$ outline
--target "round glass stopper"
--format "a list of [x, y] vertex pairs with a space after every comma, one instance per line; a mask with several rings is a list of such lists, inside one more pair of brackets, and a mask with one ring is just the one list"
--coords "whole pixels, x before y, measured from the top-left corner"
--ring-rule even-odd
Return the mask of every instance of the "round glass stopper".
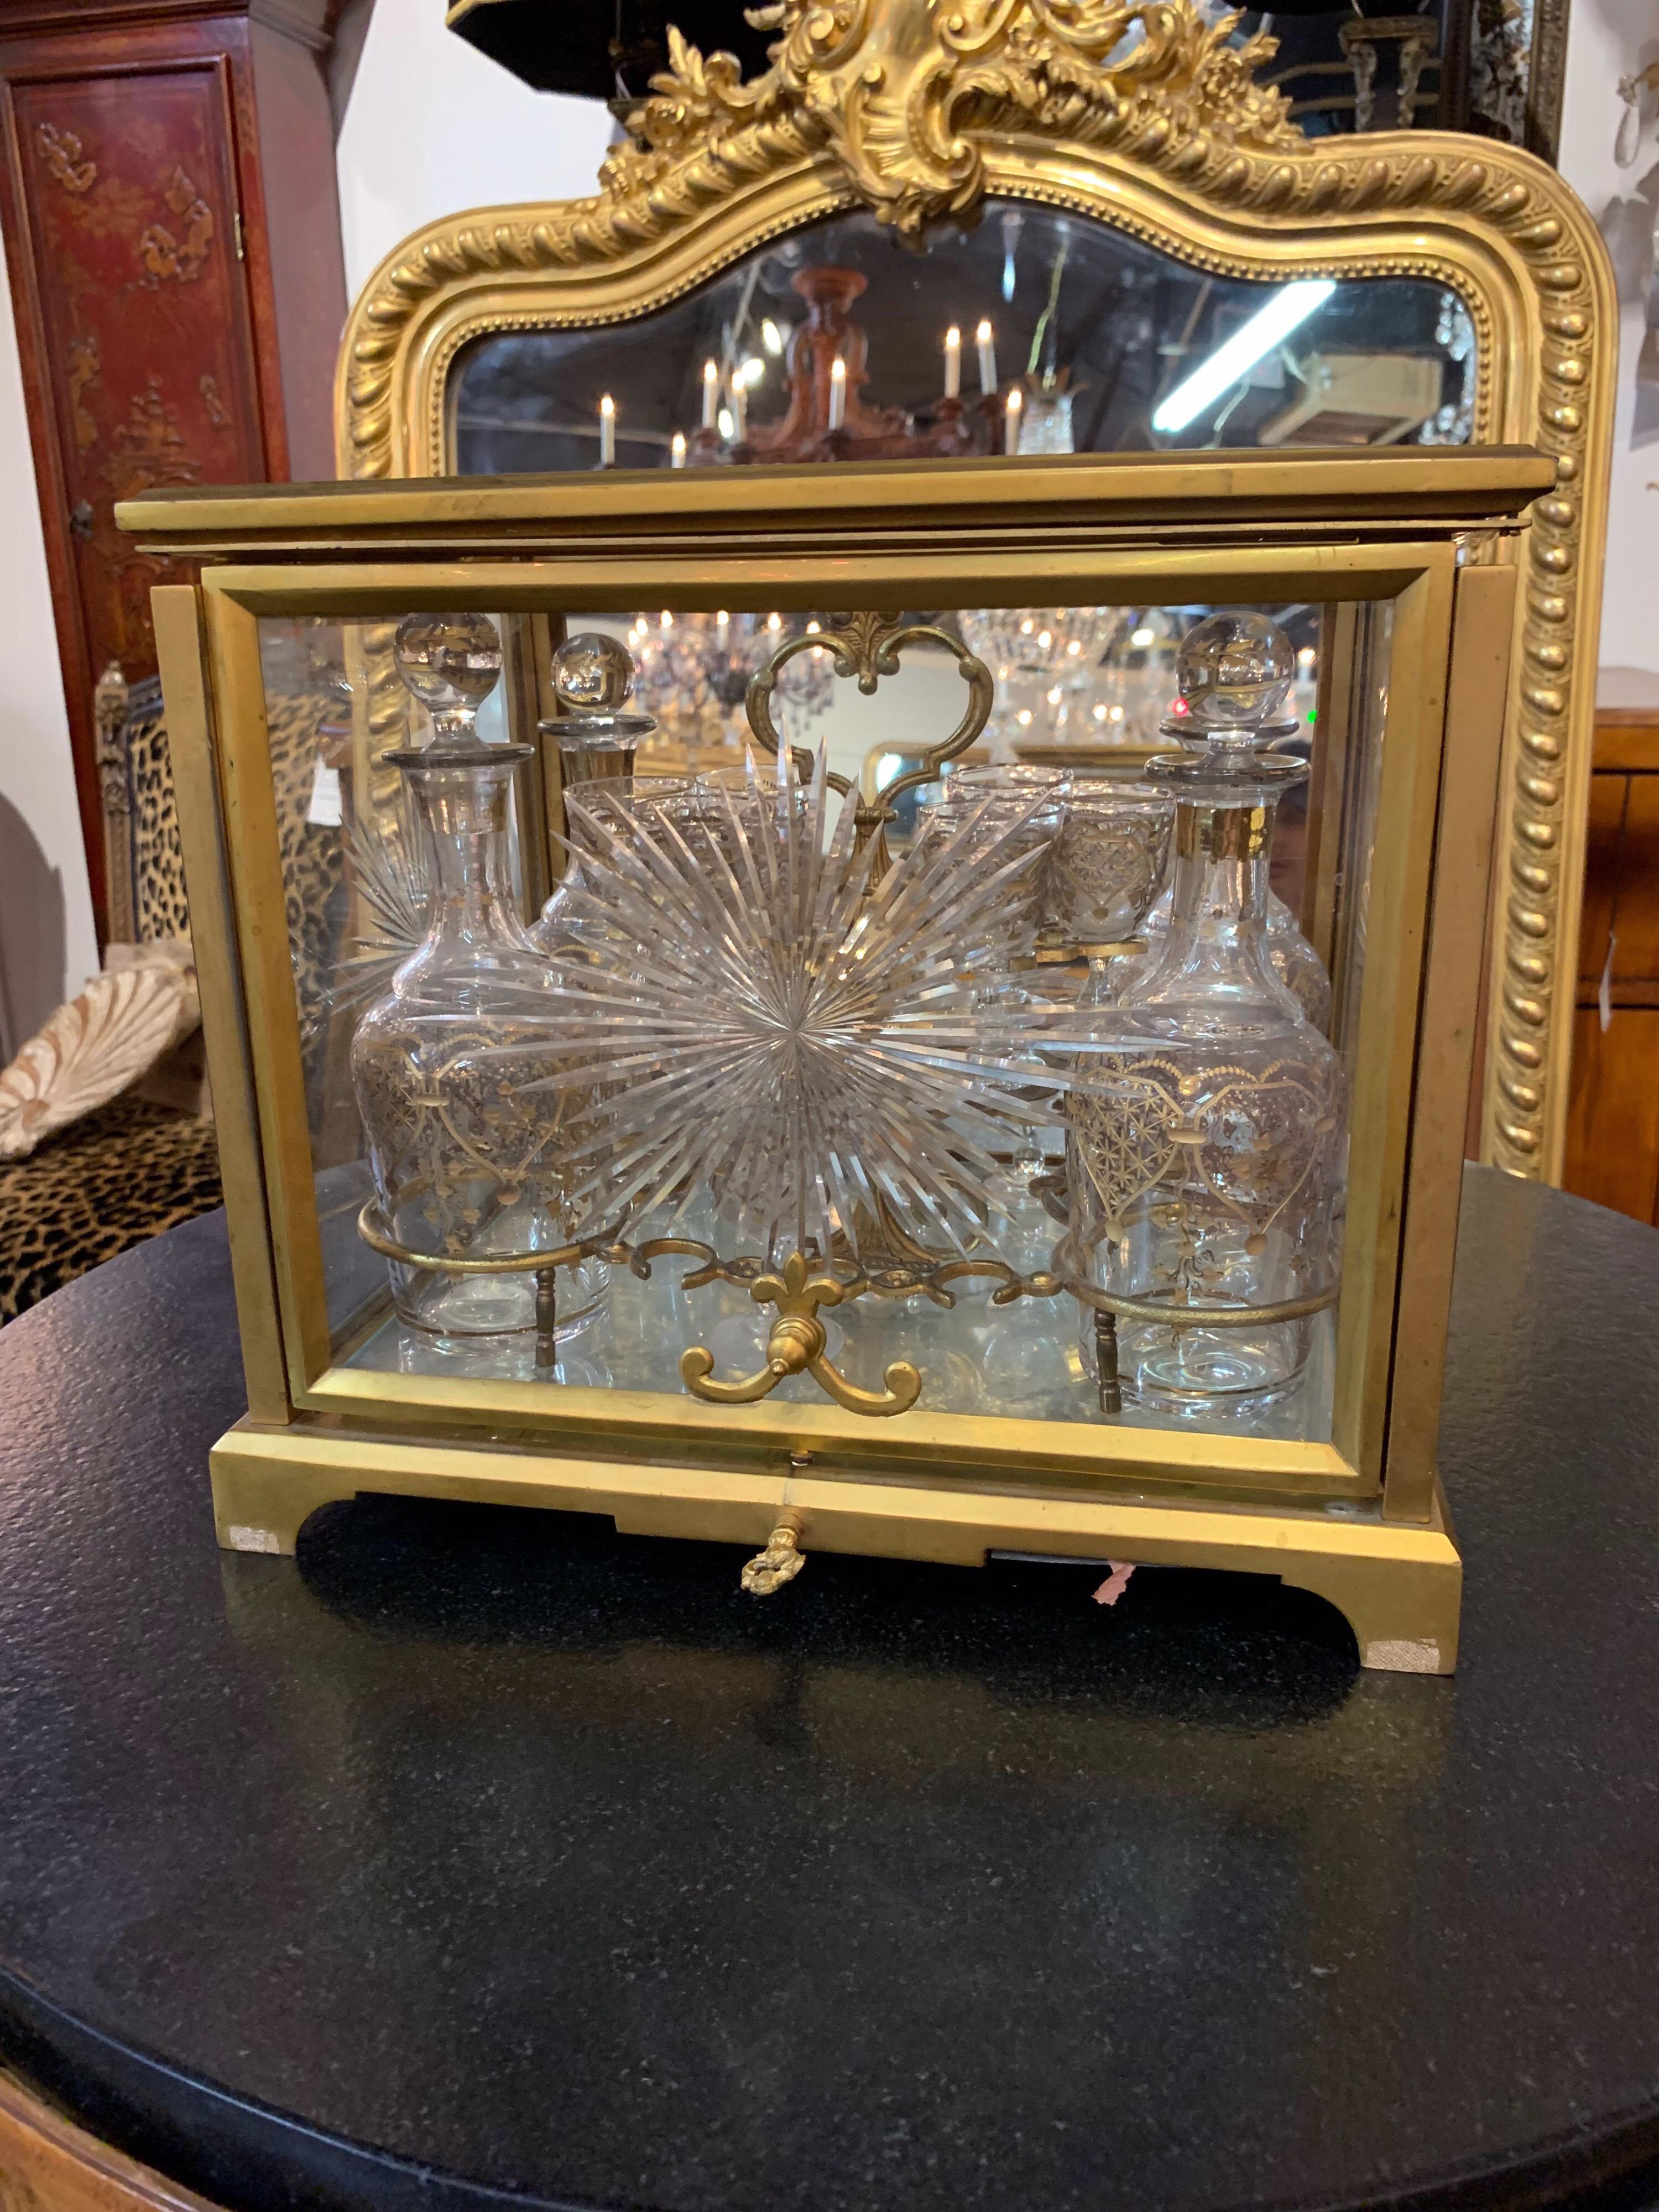
[[470, 726], [476, 711], [495, 688], [502, 668], [502, 650], [496, 628], [487, 616], [472, 614], [413, 614], [398, 626], [394, 642], [394, 662], [404, 685], [443, 728]]
[[588, 631], [568, 639], [553, 655], [552, 673], [556, 694], [562, 708], [578, 712], [613, 712], [622, 708], [635, 690], [635, 668], [631, 655], [619, 640], [603, 633]]
[[1242, 736], [1285, 719], [1296, 668], [1295, 654], [1285, 632], [1267, 617], [1252, 610], [1227, 611], [1208, 617], [1188, 630], [1179, 648], [1176, 664], [1177, 688], [1195, 731], [1221, 738], [1235, 732]]

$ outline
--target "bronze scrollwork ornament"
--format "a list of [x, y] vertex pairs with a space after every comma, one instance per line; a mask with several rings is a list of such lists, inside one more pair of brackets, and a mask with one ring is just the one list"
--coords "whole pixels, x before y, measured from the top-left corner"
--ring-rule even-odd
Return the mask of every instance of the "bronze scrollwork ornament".
[[1278, 92], [1255, 82], [1273, 41], [1231, 42], [1231, 18], [1209, 22], [1189, 0], [781, 0], [763, 17], [776, 36], [769, 70], [745, 83], [731, 56], [703, 56], [672, 33], [672, 62], [604, 164], [598, 194], [583, 201], [488, 210], [428, 225], [386, 259], [356, 302], [341, 356], [337, 413], [342, 471], [361, 477], [441, 474], [452, 467], [447, 397], [459, 349], [484, 332], [632, 320], [686, 293], [759, 244], [827, 216], [864, 206], [910, 240], [941, 221], [969, 219], [988, 194], [1073, 210], [1213, 275], [1246, 278], [1416, 276], [1444, 284], [1468, 310], [1478, 347], [1472, 441], [1536, 444], [1556, 459], [1559, 484], [1536, 507], [1526, 546], [1500, 828], [1502, 866], [1490, 955], [1481, 1148], [1486, 1159], [1531, 1177], [1558, 1176], [1564, 1143], [1617, 319], [1607, 258], [1587, 210], [1559, 177], [1534, 157], [1498, 143], [1424, 131], [1304, 141]]

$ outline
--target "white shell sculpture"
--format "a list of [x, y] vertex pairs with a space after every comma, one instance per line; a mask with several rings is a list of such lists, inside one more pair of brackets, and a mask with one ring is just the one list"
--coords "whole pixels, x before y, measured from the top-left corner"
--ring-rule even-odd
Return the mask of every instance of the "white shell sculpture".
[[45, 1138], [115, 1097], [143, 1074], [199, 1021], [199, 1003], [193, 974], [170, 966], [135, 966], [93, 978], [77, 997], [61, 1006], [0, 1074], [0, 1160], [27, 1157]]

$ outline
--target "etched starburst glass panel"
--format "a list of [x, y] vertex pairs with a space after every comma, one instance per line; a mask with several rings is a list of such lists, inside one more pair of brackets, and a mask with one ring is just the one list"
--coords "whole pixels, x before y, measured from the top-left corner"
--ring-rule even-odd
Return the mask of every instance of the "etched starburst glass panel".
[[894, 1216], [961, 1258], [994, 1236], [997, 1158], [1034, 1119], [1022, 1088], [1043, 1078], [1040, 1058], [1000, 1064], [983, 1058], [974, 969], [1005, 969], [1035, 942], [1032, 919], [1010, 893], [1029, 869], [1028, 805], [975, 809], [961, 826], [872, 882], [878, 848], [859, 839], [856, 805], [831, 793], [822, 752], [808, 784], [797, 785], [791, 760], [744, 793], [717, 787], [701, 820], [651, 817], [624, 834], [573, 801], [592, 851], [580, 903], [595, 957], [563, 982], [568, 1047], [582, 1061], [568, 1079], [607, 1086], [599, 1132], [575, 1156], [593, 1218], [618, 1231], [706, 1192], [727, 1245], [778, 1267], [792, 1251], [864, 1260], [882, 1250], [881, 1225]]

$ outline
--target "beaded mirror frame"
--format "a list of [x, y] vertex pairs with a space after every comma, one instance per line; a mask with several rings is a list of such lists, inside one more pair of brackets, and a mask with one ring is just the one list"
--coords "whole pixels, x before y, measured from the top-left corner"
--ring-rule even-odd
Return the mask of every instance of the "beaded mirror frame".
[[[1558, 174], [1530, 154], [1487, 140], [1429, 131], [1304, 139], [1279, 92], [1255, 81], [1273, 40], [1230, 44], [1233, 17], [1208, 23], [1190, 0], [781, 0], [756, 18], [777, 33], [769, 70], [745, 83], [731, 56], [702, 56], [672, 33], [672, 64], [601, 167], [599, 192], [588, 200], [478, 210], [427, 226], [383, 262], [353, 307], [336, 383], [340, 473], [357, 477], [439, 476], [451, 471], [451, 376], [463, 348], [485, 333], [625, 323], [685, 295], [757, 246], [824, 217], [866, 207], [904, 238], [970, 216], [988, 194], [1091, 218], [1208, 275], [1281, 281], [1298, 276], [1430, 278], [1457, 294], [1473, 319], [1478, 346], [1474, 442], [1534, 444], [1557, 460], [1557, 489], [1537, 503], [1523, 550], [1487, 979], [1480, 1157], [1521, 1176], [1559, 1181], [1564, 1149], [1618, 327], [1612, 270], [1590, 215]], [[1466, 558], [1503, 557], [1477, 538]]]

